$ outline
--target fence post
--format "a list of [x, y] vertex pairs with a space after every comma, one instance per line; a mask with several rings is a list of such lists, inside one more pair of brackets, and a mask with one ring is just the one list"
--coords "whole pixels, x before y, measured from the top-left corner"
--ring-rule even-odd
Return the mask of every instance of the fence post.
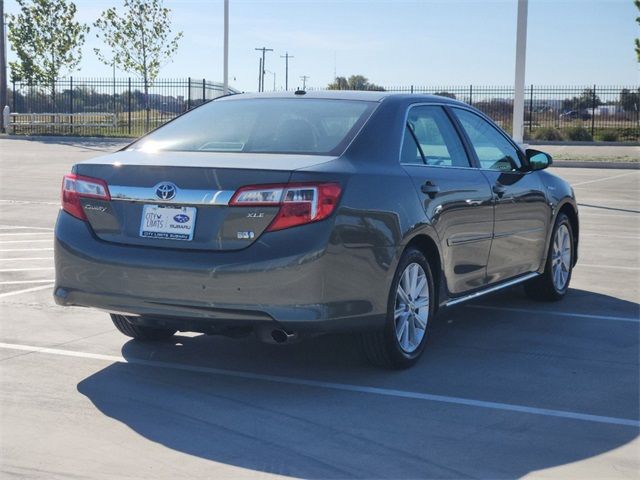
[[131, 83], [131, 79], [129, 76], [128, 81], [128, 133], [130, 136], [131, 132], [131, 126], [132, 128], [131, 121], [131, 102], [132, 98]]
[[12, 81], [12, 111], [17, 112], [16, 101], [16, 82], [14, 78]]
[[73, 133], [73, 126], [74, 120], [73, 116], [74, 112], [73, 105], [73, 99], [74, 95], [73, 86], [73, 78], [71, 75], [70, 80], [70, 103], [69, 110], [71, 115], [70, 116], [70, 133]]
[[202, 84], [202, 103], [204, 103], [206, 99], [205, 84], [205, 80], [203, 77]]
[[595, 83], [593, 89], [592, 101], [592, 105], [591, 126], [591, 136], [594, 137], [595, 125], [595, 118], [596, 98], [596, 86]]
[[413, 94], [414, 92], [414, 87], [415, 86], [411, 85], [410, 93]]
[[530, 89], [530, 99], [529, 116], [530, 114], [529, 123], [529, 133], [533, 132], [532, 131], [533, 108], [533, 88], [534, 90], [533, 84], [531, 84]]
[[469, 105], [472, 105], [473, 86], [471, 85], [470, 84], [469, 93]]
[[188, 77], [188, 93], [187, 106], [187, 110], [190, 110], [191, 108], [191, 77]]

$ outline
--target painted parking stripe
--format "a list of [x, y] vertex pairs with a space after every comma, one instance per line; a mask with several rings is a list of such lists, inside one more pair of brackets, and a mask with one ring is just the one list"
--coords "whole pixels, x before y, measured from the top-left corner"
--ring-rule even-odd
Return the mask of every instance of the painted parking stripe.
[[0, 233], [0, 237], [15, 236], [39, 236], [46, 235], [50, 236], [53, 234], [49, 232], [21, 232], [19, 233]]
[[53, 251], [53, 248], [37, 248], [29, 249], [31, 248], [28, 248], [24, 249], [0, 249], [0, 252], [17, 252], [36, 251]]
[[640, 268], [636, 267], [626, 266], [604, 265], [586, 264], [581, 263], [577, 263], [576, 267], [580, 267], [593, 268], [602, 269], [625, 270], [636, 271], [640, 270]]
[[546, 314], [556, 316], [576, 318], [594, 319], [598, 320], [627, 322], [636, 323], [640, 323], [640, 317], [634, 317], [612, 316], [604, 315], [586, 314], [570, 312], [553, 311], [508, 307], [503, 307], [487, 305], [464, 305], [463, 308], [470, 308], [492, 310], [513, 312], [520, 313], [537, 314], [535, 315]]
[[35, 271], [53, 270], [55, 268], [53, 267], [29, 267], [25, 268], [16, 268], [4, 269], [0, 269], [0, 273], [18, 272]]
[[2, 293], [0, 294], [0, 298], [4, 298], [21, 294], [29, 293], [43, 290], [48, 289], [53, 287], [53, 283], [51, 283], [46, 285], [35, 287], [20, 290], [9, 292]]
[[25, 229], [40, 230], [44, 230], [51, 231], [55, 230], [53, 228], [45, 227], [26, 226], [4, 225], [0, 225], [0, 230], [21, 230]]
[[603, 181], [614, 179], [635, 174], [639, 172], [628, 172], [630, 173], [625, 173], [617, 175], [605, 177], [606, 178], [600, 178], [592, 180], [585, 181], [572, 184], [573, 187], [585, 185]]
[[0, 282], [0, 285], [28, 284], [45, 283], [54, 283], [54, 279], [40, 279], [36, 280], [31, 280], [9, 281], [4, 281]]
[[640, 428], [640, 420], [596, 415], [560, 410], [533, 407], [521, 405], [470, 399], [466, 398], [367, 386], [346, 384], [297, 378], [213, 368], [134, 358], [125, 359], [121, 356], [97, 354], [85, 352], [6, 343], [0, 343], [0, 348], [43, 354], [99, 360], [108, 362], [125, 363], [144, 366], [208, 374], [229, 377], [316, 388], [384, 396], [450, 404], [535, 415], [606, 424], [628, 426], [636, 428]]
[[51, 243], [53, 239], [50, 238], [46, 239], [41, 239], [19, 240], [8, 240], [0, 239], [0, 244], [7, 244], [28, 243], [42, 243], [46, 242]]
[[51, 257], [17, 257], [15, 258], [0, 258], [0, 262], [7, 261], [24, 261], [43, 260], [52, 260], [55, 258]]

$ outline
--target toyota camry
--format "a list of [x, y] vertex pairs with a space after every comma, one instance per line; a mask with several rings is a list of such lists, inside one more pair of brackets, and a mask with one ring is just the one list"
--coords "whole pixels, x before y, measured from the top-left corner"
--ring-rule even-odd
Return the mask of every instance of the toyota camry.
[[165, 339], [180, 331], [239, 336], [255, 333], [259, 339], [280, 344], [327, 332], [355, 332], [365, 356], [376, 365], [399, 368], [412, 365], [425, 349], [437, 311], [519, 283], [530, 296], [543, 300], [560, 300], [567, 292], [578, 253], [578, 209], [571, 186], [546, 170], [552, 158], [541, 151], [521, 148], [483, 113], [463, 103], [443, 97], [372, 92], [293, 92], [275, 94], [244, 94], [221, 97], [184, 114], [116, 153], [76, 164], [62, 180], [62, 204], [55, 231], [56, 301], [59, 305], [91, 307], [107, 311], [119, 332], [144, 342]]

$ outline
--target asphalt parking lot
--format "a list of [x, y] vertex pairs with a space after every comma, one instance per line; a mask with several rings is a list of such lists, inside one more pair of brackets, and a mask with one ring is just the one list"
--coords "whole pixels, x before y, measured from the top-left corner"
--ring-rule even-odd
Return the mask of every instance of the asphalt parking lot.
[[120, 144], [97, 141], [48, 142], [0, 139], [0, 382], [0, 469], [2, 478], [399, 478], [510, 478], [528, 475], [547, 478], [636, 478], [640, 469], [639, 349], [640, 327], [640, 171], [555, 168], [554, 172], [573, 183], [581, 210], [580, 258], [567, 299], [557, 304], [534, 303], [517, 288], [442, 313], [434, 328], [428, 349], [417, 367], [393, 373], [372, 368], [361, 359], [349, 338], [329, 336], [283, 347], [262, 344], [251, 338], [235, 340], [197, 335], [177, 335], [173, 341], [151, 345], [134, 343], [117, 332], [104, 312], [56, 307], [52, 299], [53, 258], [52, 231], [57, 214], [60, 180], [73, 163], [115, 149]]

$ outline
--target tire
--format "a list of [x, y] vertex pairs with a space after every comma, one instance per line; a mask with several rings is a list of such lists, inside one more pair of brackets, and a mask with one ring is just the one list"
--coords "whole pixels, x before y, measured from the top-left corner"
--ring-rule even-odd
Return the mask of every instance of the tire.
[[[376, 331], [363, 333], [360, 337], [361, 348], [367, 360], [373, 365], [387, 368], [400, 369], [407, 368], [415, 364], [423, 352], [429, 336], [429, 332], [435, 313], [435, 295], [433, 278], [430, 266], [422, 252], [414, 248], [409, 248], [402, 255], [391, 285], [388, 299], [387, 316], [384, 328]], [[412, 273], [416, 274], [415, 288], [411, 288]], [[423, 278], [426, 284], [420, 288]], [[403, 303], [403, 297], [409, 301]], [[421, 323], [425, 328], [418, 328]], [[402, 294], [398, 289], [402, 286]]]
[[559, 301], [567, 294], [571, 280], [575, 250], [575, 243], [570, 221], [564, 213], [560, 213], [557, 218], [552, 235], [546, 262], [543, 274], [524, 284], [525, 293], [534, 300], [543, 301]]
[[141, 341], [155, 341], [168, 339], [176, 333], [176, 330], [158, 327], [159, 328], [154, 327], [135, 325], [129, 322], [126, 316], [121, 315], [111, 314], [111, 319], [117, 330], [125, 335]]

